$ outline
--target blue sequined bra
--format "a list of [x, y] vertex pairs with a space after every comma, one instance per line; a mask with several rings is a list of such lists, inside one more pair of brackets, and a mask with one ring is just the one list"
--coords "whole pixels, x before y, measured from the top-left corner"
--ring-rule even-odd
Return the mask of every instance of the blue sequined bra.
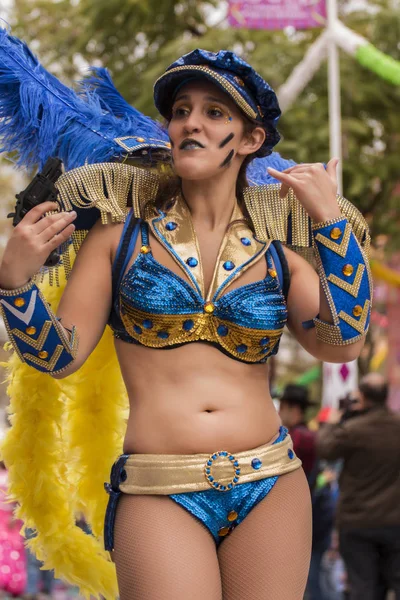
[[[283, 329], [287, 321], [286, 295], [289, 282], [286, 262], [280, 244], [258, 241], [251, 232], [238, 206], [234, 210], [229, 227], [221, 246], [209, 292], [205, 294], [200, 252], [189, 209], [181, 203], [166, 213], [162, 212], [148, 222], [128, 217], [113, 266], [113, 303], [109, 322], [115, 337], [127, 342], [160, 349], [173, 348], [187, 343], [200, 341], [210, 343], [232, 358], [249, 363], [262, 363], [277, 352]], [[223, 293], [230, 283], [263, 256], [267, 259], [267, 276], [263, 279]], [[186, 274], [190, 283], [160, 263], [153, 257], [149, 241], [149, 228]], [[135, 246], [140, 231], [142, 244], [140, 252], [126, 273], [126, 269]]]

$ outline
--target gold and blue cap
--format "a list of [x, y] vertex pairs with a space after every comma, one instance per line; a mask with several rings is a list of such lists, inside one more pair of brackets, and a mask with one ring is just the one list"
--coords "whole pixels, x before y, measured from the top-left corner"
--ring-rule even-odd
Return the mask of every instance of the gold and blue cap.
[[205, 78], [211, 81], [229, 95], [246, 117], [264, 128], [267, 134], [263, 145], [256, 154], [257, 157], [268, 156], [280, 139], [276, 126], [281, 113], [276, 94], [266, 81], [247, 63], [233, 52], [224, 50], [215, 53], [201, 49], [197, 49], [179, 58], [169, 66], [166, 71], [156, 82], [154, 88], [154, 101], [156, 107], [164, 118], [170, 119], [171, 115], [172, 102], [178, 89], [187, 81], [192, 79]]

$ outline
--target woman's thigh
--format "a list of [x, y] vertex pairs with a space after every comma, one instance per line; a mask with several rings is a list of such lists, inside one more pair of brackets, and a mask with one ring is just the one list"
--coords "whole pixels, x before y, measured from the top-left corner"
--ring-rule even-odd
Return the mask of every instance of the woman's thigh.
[[221, 544], [218, 551], [223, 589], [223, 600], [302, 600], [309, 570], [312, 532], [310, 494], [308, 484], [302, 468], [290, 473], [279, 477], [273, 489], [249, 514], [241, 524]]
[[206, 528], [184, 509], [166, 496], [146, 496], [122, 495], [118, 503], [114, 535], [115, 547], [113, 557], [116, 567], [121, 600], [189, 600], [221, 600], [222, 596], [219, 566], [214, 541]]

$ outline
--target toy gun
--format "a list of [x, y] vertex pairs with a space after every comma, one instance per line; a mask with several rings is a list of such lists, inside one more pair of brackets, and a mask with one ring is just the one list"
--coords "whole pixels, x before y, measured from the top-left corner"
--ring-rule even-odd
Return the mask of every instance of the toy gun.
[[[31, 209], [40, 204], [47, 201], [55, 202], [57, 199], [58, 191], [54, 184], [62, 173], [62, 161], [56, 158], [49, 158], [46, 162], [41, 172], [37, 173], [26, 189], [16, 195], [17, 200], [15, 208], [15, 212], [8, 214], [7, 217], [13, 219], [13, 226], [15, 227]], [[60, 257], [56, 250], [53, 250], [46, 261], [44, 266], [53, 266], [59, 263]]]

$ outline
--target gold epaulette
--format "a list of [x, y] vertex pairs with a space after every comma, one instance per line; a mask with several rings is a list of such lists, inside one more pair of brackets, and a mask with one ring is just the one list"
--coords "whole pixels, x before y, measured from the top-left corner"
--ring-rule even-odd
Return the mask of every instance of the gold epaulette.
[[[311, 230], [313, 223], [291, 188], [285, 198], [279, 197], [280, 184], [270, 184], [261, 186], [254, 186], [246, 188], [244, 194], [246, 206], [254, 227], [256, 237], [263, 241], [269, 239], [278, 240], [298, 251], [312, 247], [312, 237]], [[370, 240], [369, 228], [363, 216], [357, 208], [343, 196], [338, 195], [337, 200], [342, 213], [348, 220], [352, 227], [354, 233], [358, 239], [366, 254], [369, 258]]]

